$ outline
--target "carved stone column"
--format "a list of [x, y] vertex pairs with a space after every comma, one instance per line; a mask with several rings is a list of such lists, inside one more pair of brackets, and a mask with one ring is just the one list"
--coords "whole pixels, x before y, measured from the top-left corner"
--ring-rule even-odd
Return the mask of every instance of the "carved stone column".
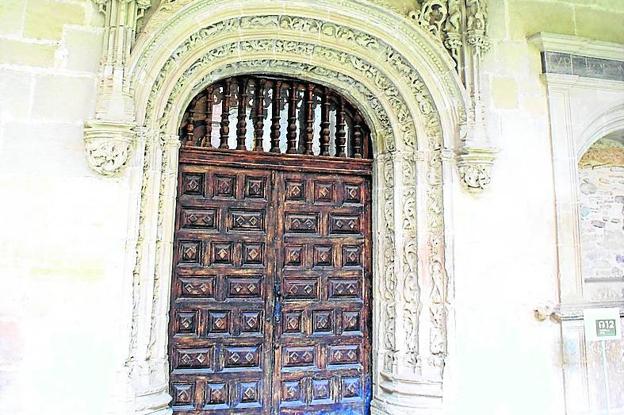
[[88, 164], [97, 173], [109, 176], [119, 174], [130, 158], [136, 140], [134, 132], [135, 124], [134, 116], [135, 108], [126, 77], [127, 63], [135, 39], [137, 22], [150, 6], [150, 0], [93, 0], [105, 17], [102, 57], [98, 77], [95, 118], [86, 122], [84, 136]]

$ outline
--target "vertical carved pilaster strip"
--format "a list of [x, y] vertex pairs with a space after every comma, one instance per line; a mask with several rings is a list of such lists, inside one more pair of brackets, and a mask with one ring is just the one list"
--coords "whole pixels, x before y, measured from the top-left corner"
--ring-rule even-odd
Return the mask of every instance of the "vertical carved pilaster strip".
[[395, 194], [394, 181], [394, 162], [392, 154], [384, 154], [380, 159], [383, 178], [383, 204], [382, 237], [383, 255], [381, 260], [383, 269], [381, 271], [382, 276], [379, 288], [379, 294], [383, 308], [381, 312], [380, 331], [382, 335], [381, 348], [383, 352], [383, 371], [390, 375], [394, 373], [396, 367], [397, 355], [396, 330], [396, 295], [397, 285], [395, 265], [395, 209], [394, 198]]
[[259, 152], [263, 151], [264, 118], [264, 92], [266, 81], [265, 79], [256, 80], [255, 89], [255, 126], [254, 124], [255, 140], [254, 150]]
[[173, 242], [175, 215], [175, 209], [179, 146], [179, 141], [174, 139], [175, 137], [160, 133], [160, 145], [162, 154], [160, 169], [160, 178], [157, 209], [158, 213], [156, 227], [156, 250], [153, 274], [153, 299], [151, 319], [150, 341], [148, 347], [148, 358], [157, 362], [167, 362], [167, 321], [168, 302], [170, 291], [170, 281], [167, 277], [171, 272], [173, 253]]
[[291, 86], [290, 91], [288, 113], [287, 141], [287, 154], [297, 154], [297, 107], [297, 85], [294, 81]]
[[305, 135], [305, 139], [304, 154], [313, 155], [313, 135], [314, 113], [313, 105], [314, 103], [314, 86], [311, 82], [306, 87], [306, 94], [305, 98], [306, 110]]
[[402, 193], [403, 197], [402, 202], [403, 207], [402, 212], [402, 263], [403, 285], [403, 317], [405, 341], [405, 348], [402, 354], [404, 366], [409, 367], [412, 371], [419, 366], [419, 346], [418, 342], [419, 336], [420, 296], [420, 288], [418, 278], [418, 229], [416, 175], [416, 164], [414, 154], [410, 151], [402, 155]]
[[331, 103], [328, 96], [328, 89], [324, 87], [321, 97], [321, 120], [320, 143], [320, 155], [326, 156], [330, 156], [329, 148], [330, 150], [330, 119]]
[[226, 79], [223, 83], [222, 106], [221, 120], [220, 129], [220, 143], [219, 148], [224, 149], [229, 148], [228, 142], [229, 132], [229, 113], [230, 107], [229, 103], [230, 99], [230, 84]]
[[346, 125], [345, 114], [345, 110], [344, 99], [340, 96], [336, 110], [336, 132], [335, 136], [336, 142], [336, 157], [346, 157], [346, 133], [345, 129]]
[[238, 109], [237, 120], [238, 118], [237, 127], [237, 143], [236, 150], [246, 150], [245, 142], [246, 136], [246, 116], [247, 100], [248, 96], [247, 91], [247, 81], [243, 76], [238, 79]]
[[271, 139], [271, 145], [270, 152], [275, 153], [280, 153], [279, 143], [280, 139], [280, 122], [281, 100], [281, 88], [282, 84], [281, 81], [275, 81], [273, 86], [272, 99], [272, 120], [270, 137]]
[[211, 143], [212, 131], [212, 126], [213, 104], [213, 88], [209, 87], [206, 91], [206, 102], [205, 119], [206, 127], [205, 125], [206, 132], [205, 136], [202, 140], [201, 145], [203, 147], [212, 147]]

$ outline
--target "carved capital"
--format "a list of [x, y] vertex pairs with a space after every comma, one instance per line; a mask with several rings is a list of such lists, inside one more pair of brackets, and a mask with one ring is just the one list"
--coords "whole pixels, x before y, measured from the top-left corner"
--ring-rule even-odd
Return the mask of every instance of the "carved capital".
[[135, 141], [135, 137], [134, 124], [128, 124], [100, 121], [94, 121], [87, 122], [85, 127], [84, 134], [85, 149], [88, 163], [91, 169], [100, 174], [106, 176], [114, 176], [119, 174], [127, 163], [131, 156]]
[[479, 192], [487, 188], [491, 181], [491, 171], [497, 150], [490, 147], [485, 148], [469, 147], [465, 147], [457, 157], [459, 174], [462, 182], [468, 191], [473, 192]]

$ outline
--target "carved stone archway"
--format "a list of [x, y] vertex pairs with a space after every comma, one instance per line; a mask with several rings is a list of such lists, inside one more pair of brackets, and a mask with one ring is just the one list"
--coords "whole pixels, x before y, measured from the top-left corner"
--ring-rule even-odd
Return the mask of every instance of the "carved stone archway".
[[[443, 183], [451, 181], [449, 163], [469, 109], [464, 88], [448, 54], [430, 33], [394, 11], [358, 0], [320, 0], [304, 2], [246, 0], [243, 5], [226, 0], [168, 0], [154, 12], [123, 64], [122, 83], [116, 86], [113, 76], [103, 77], [96, 119], [89, 123], [85, 137], [91, 164], [103, 174], [117, 174], [125, 162], [118, 159], [135, 152], [129, 163], [135, 189], [138, 220], [129, 239], [137, 241], [133, 252], [132, 289], [128, 299], [128, 356], [120, 375], [122, 400], [128, 403], [128, 414], [168, 413], [167, 321], [171, 266], [179, 123], [186, 105], [200, 90], [217, 80], [244, 73], [263, 73], [290, 76], [329, 86], [359, 105], [370, 126], [374, 150], [375, 199], [373, 209], [374, 232], [376, 236], [374, 274], [373, 412], [379, 414], [434, 413], [441, 408], [443, 375], [447, 348], [447, 316], [450, 302]], [[106, 145], [123, 155], [111, 156], [108, 165], [92, 153]], [[96, 155], [114, 153], [105, 148]]]

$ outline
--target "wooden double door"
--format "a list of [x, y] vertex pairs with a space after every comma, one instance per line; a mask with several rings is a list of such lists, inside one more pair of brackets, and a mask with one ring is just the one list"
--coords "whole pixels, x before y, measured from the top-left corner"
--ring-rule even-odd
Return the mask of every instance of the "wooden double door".
[[250, 160], [234, 152], [183, 148], [180, 157], [169, 344], [172, 407], [177, 414], [367, 414], [371, 387], [370, 295], [371, 291], [371, 201], [370, 160], [306, 159], [272, 155], [254, 157]]

